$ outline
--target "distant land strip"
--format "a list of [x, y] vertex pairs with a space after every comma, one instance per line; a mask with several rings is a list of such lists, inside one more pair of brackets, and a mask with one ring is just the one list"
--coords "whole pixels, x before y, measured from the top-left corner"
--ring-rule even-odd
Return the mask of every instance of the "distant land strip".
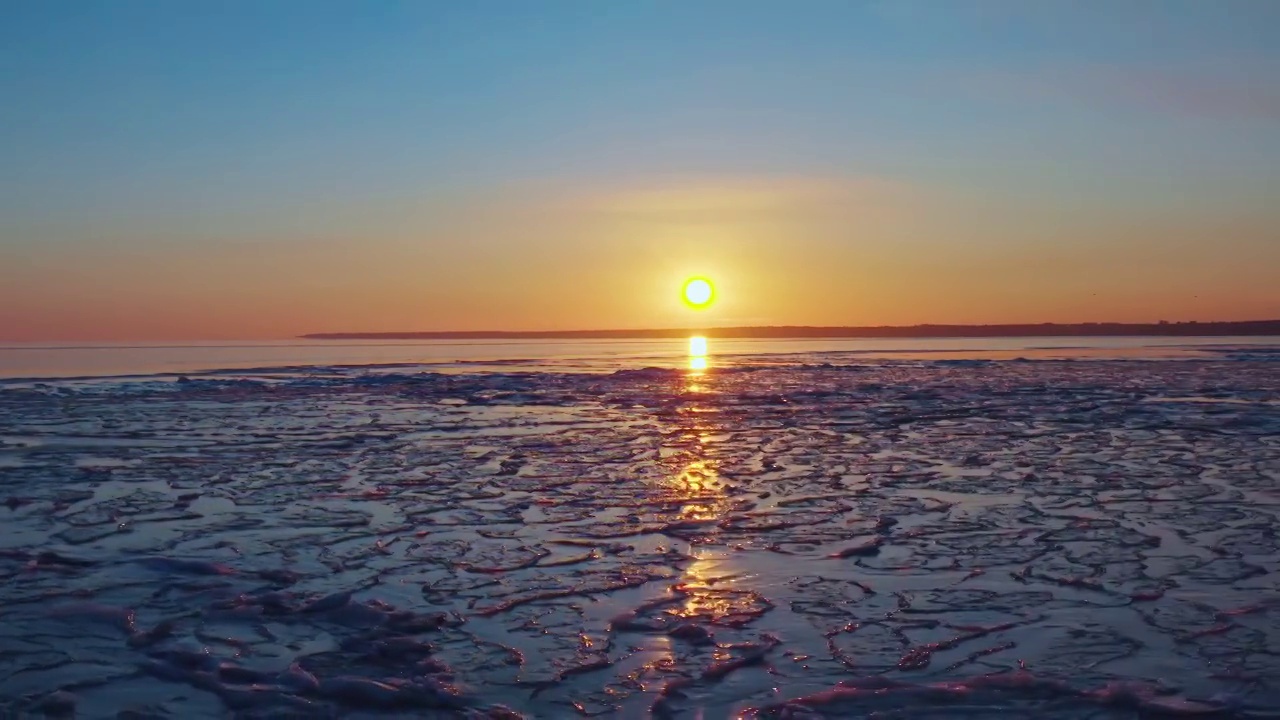
[[1232, 336], [1280, 336], [1280, 320], [1229, 322], [1167, 322], [1144, 324], [1116, 323], [965, 325], [939, 325], [839, 327], [825, 326], [762, 326], [679, 329], [504, 331], [356, 332], [318, 333], [302, 335], [302, 339], [325, 340], [494, 340], [507, 339], [530, 340], [645, 339], [678, 338], [698, 334], [713, 338], [740, 339], [871, 338], [1022, 337], [1172, 336], [1197, 337]]

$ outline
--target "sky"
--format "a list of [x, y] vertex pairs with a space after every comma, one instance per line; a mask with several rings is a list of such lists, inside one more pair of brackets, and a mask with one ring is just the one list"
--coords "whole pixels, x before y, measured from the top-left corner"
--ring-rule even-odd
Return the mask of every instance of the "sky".
[[[309, 332], [741, 326], [1280, 319], [1280, 3], [1269, 0], [804, 0], [497, 1], [439, 2], [0, 0], [0, 342], [287, 338]], [[693, 274], [716, 281], [717, 304], [698, 313], [680, 303], [680, 282]]]

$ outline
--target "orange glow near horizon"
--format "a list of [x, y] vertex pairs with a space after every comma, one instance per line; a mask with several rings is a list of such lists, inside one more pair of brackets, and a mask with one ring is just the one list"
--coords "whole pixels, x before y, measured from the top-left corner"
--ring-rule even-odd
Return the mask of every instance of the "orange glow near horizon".
[[308, 216], [298, 228], [214, 223], [197, 233], [150, 226], [70, 226], [64, 230], [32, 231], [9, 249], [0, 246], [0, 342], [86, 342], [289, 339], [305, 333], [683, 328], [691, 335], [706, 328], [742, 326], [832, 326], [1260, 320], [1275, 317], [1280, 301], [1274, 277], [1280, 250], [1270, 217], [1245, 213], [1228, 222], [1214, 215], [1172, 218], [1133, 211], [1119, 219], [1074, 213], [1062, 222], [1042, 208], [988, 204], [916, 184], [800, 176], [659, 180], [588, 187], [571, 182], [549, 188], [479, 189], [446, 206], [442, 200], [386, 212], [357, 203]]

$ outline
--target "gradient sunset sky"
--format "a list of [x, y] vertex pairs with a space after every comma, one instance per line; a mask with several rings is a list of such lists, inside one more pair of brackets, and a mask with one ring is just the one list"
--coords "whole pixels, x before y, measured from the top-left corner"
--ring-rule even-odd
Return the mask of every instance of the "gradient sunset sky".
[[[274, 338], [331, 331], [620, 328], [776, 324], [828, 325], [1249, 319], [1280, 318], [1280, 2], [1215, 0], [612, 1], [388, 2], [6, 0], [0, 14], [0, 340], [34, 341]], [[717, 280], [719, 303], [695, 319], [679, 300], [680, 280], [697, 273]]]

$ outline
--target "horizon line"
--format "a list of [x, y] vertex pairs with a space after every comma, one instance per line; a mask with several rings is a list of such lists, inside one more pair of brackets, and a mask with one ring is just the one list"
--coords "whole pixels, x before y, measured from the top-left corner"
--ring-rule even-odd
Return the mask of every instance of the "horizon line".
[[693, 334], [724, 338], [775, 338], [946, 337], [1171, 335], [1175, 336], [1280, 335], [1280, 319], [1233, 321], [1159, 321], [1152, 323], [1089, 322], [1063, 323], [937, 324], [857, 326], [788, 325], [724, 326], [700, 328], [583, 329], [575, 330], [458, 330], [363, 332], [358, 331], [309, 333], [296, 338], [312, 340], [371, 339], [600, 339], [684, 337]]

